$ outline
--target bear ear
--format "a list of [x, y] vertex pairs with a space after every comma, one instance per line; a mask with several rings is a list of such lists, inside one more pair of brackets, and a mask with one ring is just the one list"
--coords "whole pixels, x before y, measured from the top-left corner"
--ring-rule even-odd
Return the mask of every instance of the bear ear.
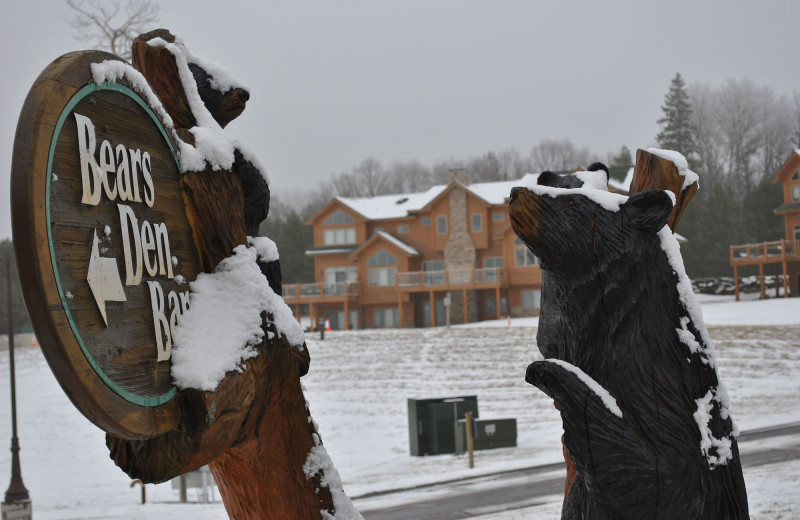
[[553, 172], [548, 170], [545, 170], [538, 176], [537, 181], [537, 185], [548, 186], [555, 186], [559, 176]]
[[621, 207], [627, 219], [631, 220], [636, 227], [646, 232], [657, 232], [667, 224], [672, 213], [673, 207], [673, 200], [664, 190], [646, 190], [632, 195], [629, 198]]

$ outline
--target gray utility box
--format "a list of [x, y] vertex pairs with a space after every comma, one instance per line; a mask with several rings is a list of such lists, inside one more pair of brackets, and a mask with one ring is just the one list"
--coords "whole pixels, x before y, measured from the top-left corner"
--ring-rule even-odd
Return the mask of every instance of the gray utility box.
[[429, 399], [408, 399], [408, 415], [410, 450], [410, 454], [414, 456], [449, 454], [456, 453], [456, 439], [457, 421], [463, 418], [465, 413], [472, 412], [474, 418], [478, 418], [478, 407], [477, 396], [460, 396], [456, 397]]
[[[473, 420], [473, 443], [475, 451], [489, 449], [511, 447], [517, 447], [517, 427], [515, 418], [508, 418], [504, 419], [483, 419]], [[466, 420], [460, 418], [456, 435], [456, 453], [463, 453], [467, 451], [466, 430]]]

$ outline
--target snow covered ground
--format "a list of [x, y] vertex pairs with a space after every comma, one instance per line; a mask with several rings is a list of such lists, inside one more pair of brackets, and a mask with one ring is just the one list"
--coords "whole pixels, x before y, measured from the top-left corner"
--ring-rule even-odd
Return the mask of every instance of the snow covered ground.
[[[322, 342], [314, 334], [307, 337], [312, 359], [311, 370], [303, 380], [313, 416], [319, 424], [321, 435], [351, 496], [561, 460], [561, 421], [549, 398], [523, 381], [526, 365], [540, 357], [535, 345], [535, 319], [481, 323], [447, 329], [373, 330], [328, 333]], [[139, 506], [140, 490], [109, 460], [103, 434], [76, 411], [58, 386], [39, 350], [25, 346], [17, 349], [17, 392], [22, 474], [38, 520], [162, 518], [204, 520], [227, 518], [222, 504], [178, 504], [178, 493], [167, 484], [147, 487], [148, 505]], [[742, 430], [800, 420], [800, 298], [732, 303], [732, 297], [701, 297], [705, 319], [715, 344], [721, 375], [731, 394], [733, 415]], [[469, 470], [464, 456], [409, 457], [406, 399], [477, 394], [481, 418], [517, 417], [519, 434], [517, 448], [476, 452], [476, 468]], [[753, 519], [800, 518], [800, 495], [795, 491], [800, 477], [800, 461], [788, 461], [745, 470]], [[561, 497], [555, 496], [543, 505], [484, 515], [481, 519], [558, 518]], [[10, 400], [0, 398], [0, 443], [10, 438]], [[0, 484], [10, 476], [10, 451], [0, 448]], [[8, 396], [8, 355], [0, 354], [0, 389]], [[381, 506], [377, 499], [356, 499], [356, 505], [366, 510]], [[742, 444], [743, 453], [758, 446]]]

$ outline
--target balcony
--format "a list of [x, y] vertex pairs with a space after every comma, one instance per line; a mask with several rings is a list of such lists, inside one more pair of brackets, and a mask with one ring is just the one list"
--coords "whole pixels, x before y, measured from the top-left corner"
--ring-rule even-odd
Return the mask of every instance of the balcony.
[[784, 240], [767, 242], [755, 244], [747, 244], [730, 246], [730, 259], [731, 265], [742, 266], [775, 263], [781, 263], [787, 261], [791, 261], [800, 260], [800, 255], [798, 251], [798, 242], [792, 242]]
[[359, 292], [358, 284], [354, 282], [336, 282], [332, 283], [312, 283], [283, 285], [283, 299], [288, 304], [297, 304], [301, 303], [329, 301], [333, 302], [352, 301], [358, 300]]
[[489, 288], [502, 287], [506, 285], [504, 270], [500, 268], [483, 268], [479, 269], [471, 269], [432, 271], [401, 272], [397, 274], [397, 289], [404, 292], [412, 292], [434, 290], [463, 289]]

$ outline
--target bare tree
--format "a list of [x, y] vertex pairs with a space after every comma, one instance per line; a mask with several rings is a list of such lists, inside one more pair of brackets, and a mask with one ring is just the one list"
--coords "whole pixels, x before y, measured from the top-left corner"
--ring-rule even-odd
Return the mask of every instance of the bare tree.
[[549, 170], [556, 171], [570, 171], [580, 167], [587, 167], [591, 161], [592, 154], [588, 147], [578, 148], [568, 139], [562, 140], [544, 140], [533, 147], [530, 153], [531, 168], [535, 171]]
[[357, 166], [353, 170], [352, 174], [356, 181], [359, 185], [364, 196], [369, 197], [385, 194], [383, 187], [387, 179], [387, 172], [379, 161], [371, 157], [367, 157]]
[[77, 32], [72, 36], [82, 42], [88, 43], [96, 48], [109, 51], [127, 60], [131, 59], [131, 47], [133, 39], [139, 34], [153, 29], [158, 20], [160, 8], [156, 3], [148, 0], [129, 0], [122, 9], [119, 2], [106, 2], [99, 0], [65, 0], [74, 13], [66, 20]]

